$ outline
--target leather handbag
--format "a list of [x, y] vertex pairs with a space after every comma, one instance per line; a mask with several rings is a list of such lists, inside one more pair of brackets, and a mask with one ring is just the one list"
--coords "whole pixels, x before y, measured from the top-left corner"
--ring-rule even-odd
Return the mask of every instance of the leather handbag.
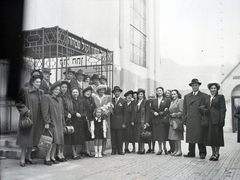
[[38, 147], [43, 149], [47, 151], [48, 151], [53, 142], [53, 136], [50, 130], [48, 129], [44, 129], [40, 138], [38, 145]]
[[19, 128], [23, 128], [23, 129], [32, 127], [33, 123], [31, 119], [27, 116], [22, 116], [19, 121]]
[[65, 126], [63, 129], [63, 133], [66, 134], [73, 134], [74, 132], [74, 127], [72, 126]]
[[143, 129], [140, 135], [142, 138], [147, 139], [151, 139], [152, 135], [152, 132], [148, 131], [144, 129]]
[[184, 130], [183, 129], [183, 121], [182, 121], [179, 119], [173, 119], [173, 130], [180, 131]]

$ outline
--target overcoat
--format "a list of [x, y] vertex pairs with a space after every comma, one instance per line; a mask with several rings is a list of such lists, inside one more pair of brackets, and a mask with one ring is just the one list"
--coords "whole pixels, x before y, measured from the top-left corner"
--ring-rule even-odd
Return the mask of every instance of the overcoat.
[[199, 108], [204, 101], [204, 99], [208, 95], [199, 91], [197, 95], [194, 96], [192, 92], [184, 96], [183, 116], [183, 120], [186, 125], [186, 142], [189, 143], [204, 143], [203, 128], [201, 125], [201, 119], [203, 115], [202, 114]]
[[240, 105], [238, 108], [237, 106], [236, 114], [235, 112], [234, 117], [238, 119], [238, 137], [237, 142], [240, 143]]
[[146, 113], [145, 111], [146, 117], [146, 123], [151, 124], [152, 124], [153, 113], [152, 115], [151, 111], [152, 101], [151, 99], [147, 100], [146, 101], [146, 109], [145, 107]]
[[41, 82], [40, 89], [42, 89], [43, 90], [45, 94], [50, 94], [50, 89], [52, 85], [49, 81], [49, 87], [47, 84], [45, 80], [43, 79]]
[[118, 101], [117, 100], [117, 104], [115, 104], [115, 99], [114, 97], [113, 102], [112, 102], [114, 106], [113, 110], [113, 114], [111, 114], [110, 118], [111, 122], [111, 126], [110, 124], [111, 129], [123, 129], [122, 126], [123, 124], [126, 125], [126, 119], [124, 119], [124, 111], [125, 101], [124, 99], [120, 97]]
[[62, 100], [60, 97], [53, 97], [55, 96], [48, 94], [44, 94], [41, 100], [41, 106], [43, 119], [45, 124], [50, 124], [50, 130], [52, 131], [53, 135], [53, 143], [60, 145], [64, 145], [63, 129], [63, 125], [65, 121], [64, 118], [64, 110]]
[[212, 99], [212, 101], [211, 102], [211, 97], [210, 95], [206, 96], [205, 101], [204, 99], [205, 110], [205, 114], [208, 118], [209, 122], [209, 126], [205, 128], [204, 129], [204, 144], [208, 146], [224, 146], [224, 140], [223, 127], [225, 123], [225, 118], [226, 110], [225, 99], [223, 95], [216, 94]]
[[[158, 108], [158, 100], [157, 98], [152, 101], [151, 109], [151, 113], [153, 116], [152, 122], [153, 126], [153, 140], [156, 141], [167, 141], [168, 139], [169, 126], [163, 123], [163, 120], [165, 116], [169, 113], [169, 108], [171, 101], [169, 98], [163, 97], [160, 103], [160, 105]], [[161, 112], [164, 114], [156, 116], [155, 117], [154, 112], [160, 113]]]
[[20, 114], [20, 119], [29, 109], [30, 111], [30, 118], [33, 122], [33, 126], [31, 128], [25, 129], [18, 129], [17, 138], [16, 144], [22, 147], [30, 147], [37, 146], [41, 135], [42, 133], [44, 124], [42, 119], [40, 103], [42, 96], [44, 93], [42, 90], [38, 89], [38, 90], [33, 87], [34, 86], [28, 86], [30, 87], [25, 87], [20, 89], [19, 96], [15, 104]]
[[132, 117], [134, 105], [134, 103], [132, 100], [128, 106], [128, 101], [125, 101], [124, 110], [124, 117], [126, 128], [124, 130], [124, 134], [123, 141], [128, 142], [132, 142], [133, 138], [133, 127], [131, 123], [132, 123]]

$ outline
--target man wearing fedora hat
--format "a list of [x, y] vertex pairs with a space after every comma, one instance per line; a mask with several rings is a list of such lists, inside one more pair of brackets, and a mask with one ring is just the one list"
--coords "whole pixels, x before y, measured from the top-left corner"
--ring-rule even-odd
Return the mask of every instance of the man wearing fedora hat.
[[50, 92], [51, 87], [52, 85], [50, 81], [51, 71], [52, 70], [48, 68], [44, 68], [42, 72], [43, 72], [43, 78], [40, 88], [41, 89], [43, 90], [45, 94], [49, 94]]
[[189, 143], [189, 150], [188, 154], [184, 155], [184, 157], [195, 157], [195, 143], [197, 143], [198, 144], [200, 159], [205, 159], [206, 155], [206, 146], [204, 146], [204, 139], [203, 128], [201, 125], [202, 113], [201, 115], [199, 107], [202, 105], [207, 94], [203, 93], [199, 91], [199, 88], [201, 84], [198, 79], [192, 79], [191, 83], [188, 85], [192, 87], [192, 92], [184, 96], [183, 118], [184, 123], [186, 126], [186, 142]]
[[117, 153], [120, 155], [124, 155], [123, 150], [123, 130], [126, 126], [126, 123], [124, 117], [124, 110], [125, 100], [119, 96], [122, 92], [122, 90], [119, 86], [115, 86], [112, 92], [114, 94], [113, 105], [114, 105], [113, 112], [111, 115], [110, 119], [111, 121], [111, 135], [112, 151], [112, 155], [116, 154]]
[[[100, 78], [100, 83], [104, 85], [107, 85], [107, 79], [105, 75], [101, 75]], [[110, 95], [111, 95], [111, 88], [109, 87], [107, 87], [107, 89], [105, 93], [105, 94]]]
[[97, 94], [96, 87], [100, 85], [100, 79], [98, 74], [93, 74], [91, 78], [93, 91], [93, 94]]
[[76, 79], [75, 78], [75, 71], [74, 71], [69, 67], [67, 67], [65, 72], [63, 74], [65, 75], [65, 79], [64, 80], [68, 81], [70, 83], [71, 87], [78, 87], [78, 84]]
[[75, 74], [77, 82], [79, 89], [80, 95], [82, 95], [82, 90], [88, 87], [88, 83], [87, 83], [83, 81], [85, 76], [85, 75], [82, 69], [79, 69]]

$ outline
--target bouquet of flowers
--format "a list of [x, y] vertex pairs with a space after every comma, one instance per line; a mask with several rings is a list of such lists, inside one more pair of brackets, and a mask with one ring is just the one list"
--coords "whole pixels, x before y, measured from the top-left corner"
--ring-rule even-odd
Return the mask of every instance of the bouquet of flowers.
[[107, 104], [102, 106], [101, 108], [104, 114], [104, 115], [109, 116], [111, 112], [112, 114], [113, 112], [114, 105], [110, 102], [108, 103]]

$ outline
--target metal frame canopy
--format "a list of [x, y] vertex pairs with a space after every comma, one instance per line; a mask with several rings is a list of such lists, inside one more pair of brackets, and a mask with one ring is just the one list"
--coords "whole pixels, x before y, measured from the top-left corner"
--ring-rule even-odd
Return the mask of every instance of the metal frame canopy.
[[48, 68], [52, 69], [51, 81], [56, 81], [63, 78], [63, 72], [65, 72], [66, 68], [70, 67], [74, 70], [82, 69], [85, 73], [90, 75], [94, 74], [105, 75], [108, 79], [108, 85], [112, 87], [113, 73], [113, 51], [109, 50], [75, 35], [57, 26], [55, 27], [45, 28], [23, 31], [23, 53], [26, 65], [28, 69], [39, 69]]

